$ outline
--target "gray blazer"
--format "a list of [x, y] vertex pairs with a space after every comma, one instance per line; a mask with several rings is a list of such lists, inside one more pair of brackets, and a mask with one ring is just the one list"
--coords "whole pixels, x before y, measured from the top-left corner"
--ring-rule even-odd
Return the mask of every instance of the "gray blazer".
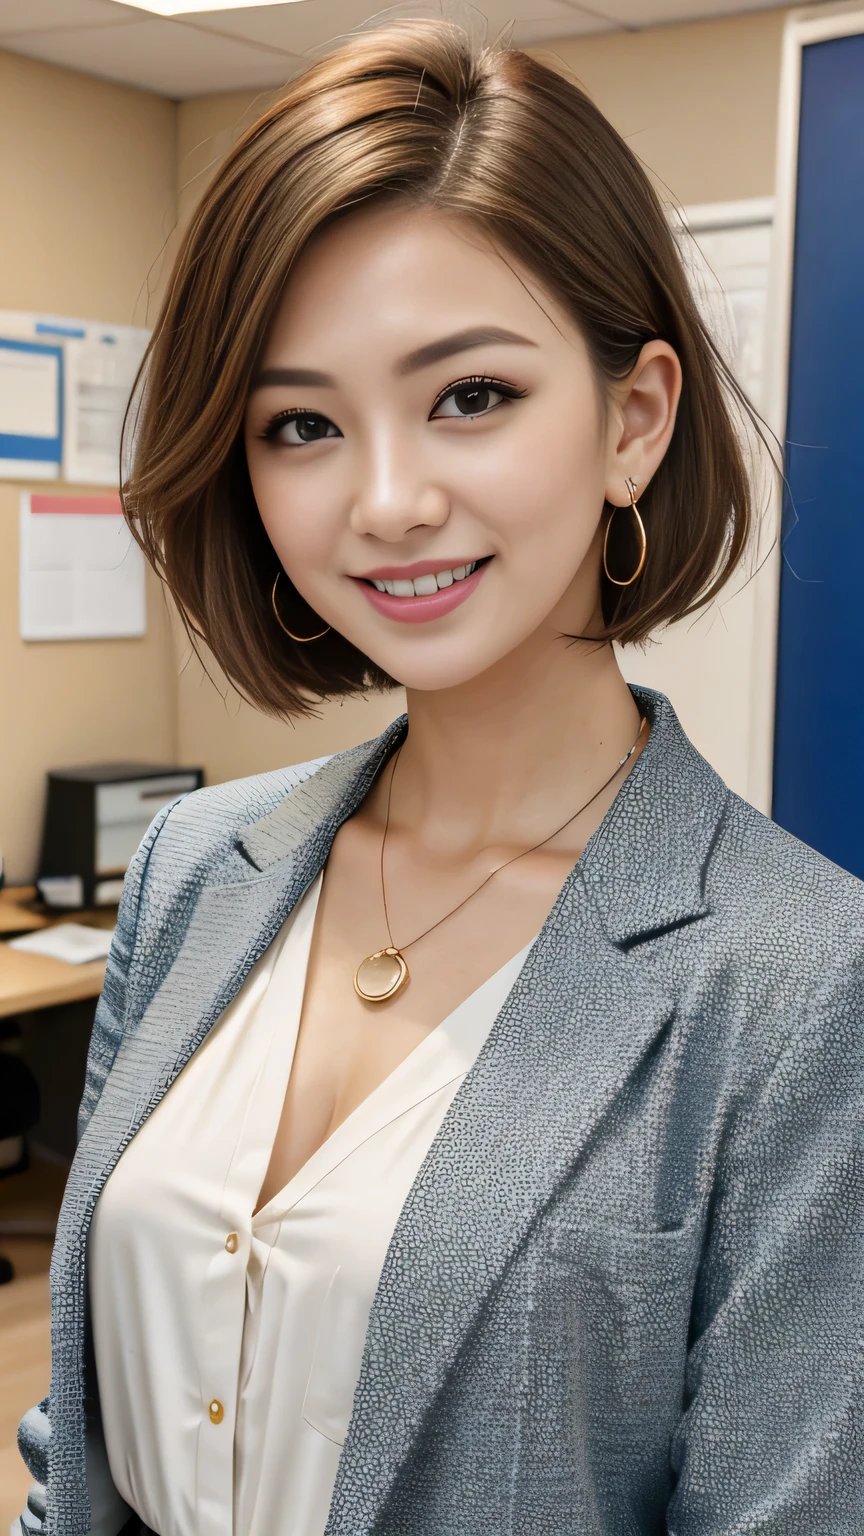
[[[864, 887], [734, 797], [689, 743], [665, 697], [633, 689], [654, 724], [649, 743], [564, 886], [478, 1059], [453, 1102], [404, 1206], [381, 1274], [327, 1528], [328, 1536], [657, 1536], [847, 1536], [864, 1531], [864, 1161], [862, 1155]], [[62, 1536], [114, 1536], [128, 1515], [107, 1473], [86, 1324], [85, 1265], [89, 1218], [109, 1172], [324, 863], [336, 829], [357, 807], [406, 728], [403, 717], [375, 740], [333, 758], [196, 793], [156, 819], [130, 870], [93, 1035], [79, 1146], [63, 1204], [52, 1269], [54, 1363], [49, 1400], [22, 1422], [21, 1447], [37, 1481], [22, 1528]]]

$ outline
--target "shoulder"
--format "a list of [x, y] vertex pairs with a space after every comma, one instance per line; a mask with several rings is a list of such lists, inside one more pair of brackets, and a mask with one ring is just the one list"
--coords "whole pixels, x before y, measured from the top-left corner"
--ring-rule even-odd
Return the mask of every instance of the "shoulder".
[[170, 869], [173, 879], [182, 884], [195, 872], [203, 878], [221, 864], [232, 861], [238, 838], [246, 828], [266, 817], [295, 789], [333, 759], [332, 754], [299, 764], [207, 787], [189, 794], [170, 807], [157, 828], [149, 860], [149, 876]]
[[864, 885], [730, 792], [706, 875], [705, 892], [707, 908], [702, 943], [692, 950], [688, 984], [732, 1053], [736, 1080], [761, 1089], [781, 1062], [794, 1060], [813, 1082], [830, 1066], [840, 1077], [860, 1083], [864, 1072]]
[[818, 967], [838, 965], [864, 957], [864, 883], [774, 823], [730, 791], [706, 881], [706, 892], [712, 909], [730, 930], [758, 936], [765, 961], [775, 960], [794, 969], [801, 965], [811, 976]]
[[249, 827], [269, 816], [295, 790], [334, 758], [324, 757], [296, 765], [194, 791], [161, 811], [151, 825], [127, 871], [115, 938], [114, 966], [109, 956], [106, 993], [114, 970], [124, 979], [134, 954], [139, 950], [145, 934], [148, 953], [158, 952], [166, 965], [178, 948], [202, 889], [209, 884], [227, 885], [247, 879], [252, 871], [241, 850], [241, 837]]

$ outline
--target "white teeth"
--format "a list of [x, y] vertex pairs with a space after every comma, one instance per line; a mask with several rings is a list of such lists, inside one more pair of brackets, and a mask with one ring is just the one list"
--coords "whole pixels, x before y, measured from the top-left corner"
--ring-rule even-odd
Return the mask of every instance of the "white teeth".
[[373, 579], [373, 584], [378, 591], [403, 598], [433, 595], [437, 590], [449, 587], [456, 581], [462, 581], [477, 568], [478, 562], [474, 561], [467, 564], [433, 574], [429, 573], [413, 580], [403, 579], [385, 580]]

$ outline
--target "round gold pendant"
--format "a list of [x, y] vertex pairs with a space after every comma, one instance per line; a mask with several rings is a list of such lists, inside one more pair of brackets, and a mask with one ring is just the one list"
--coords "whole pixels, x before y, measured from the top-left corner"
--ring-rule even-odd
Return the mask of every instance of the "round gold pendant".
[[358, 967], [354, 976], [354, 990], [363, 1001], [380, 1002], [395, 996], [409, 979], [408, 967], [400, 951], [394, 947], [388, 947], [365, 958]]

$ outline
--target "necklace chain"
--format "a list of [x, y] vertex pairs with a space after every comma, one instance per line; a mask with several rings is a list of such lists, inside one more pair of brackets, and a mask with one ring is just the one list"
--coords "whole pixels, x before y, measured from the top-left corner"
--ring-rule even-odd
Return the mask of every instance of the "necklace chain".
[[538, 843], [496, 866], [473, 891], [435, 923], [404, 945], [396, 946], [393, 939], [389, 920], [384, 873], [384, 856], [387, 834], [390, 822], [393, 782], [402, 747], [400, 746], [395, 754], [389, 782], [385, 826], [382, 838], [380, 861], [381, 885], [386, 927], [391, 948], [401, 953], [418, 942], [451, 917], [481, 891], [496, 874], [513, 863], [544, 846], [580, 816], [609, 786], [636, 751], [645, 725], [646, 717], [642, 717], [636, 738], [630, 749], [618, 763], [610, 776], [590, 798], [560, 826]]

